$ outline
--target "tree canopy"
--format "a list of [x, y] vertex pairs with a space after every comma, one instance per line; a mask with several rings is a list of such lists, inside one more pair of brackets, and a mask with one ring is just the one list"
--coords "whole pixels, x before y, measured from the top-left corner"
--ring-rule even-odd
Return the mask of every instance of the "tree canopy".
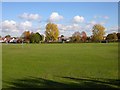
[[112, 41], [116, 41], [118, 38], [116, 33], [110, 33], [112, 34], [108, 34], [106, 38], [106, 40]]
[[54, 41], [58, 40], [59, 32], [57, 25], [53, 23], [49, 23], [46, 25], [46, 29], [45, 33], [46, 37], [46, 41], [51, 41], [49, 40]]
[[36, 33], [31, 33], [30, 38], [30, 43], [40, 43], [38, 42], [42, 41], [42, 34], [41, 36], [38, 32]]
[[10, 38], [11, 36], [10, 35], [6, 35], [5, 38]]
[[120, 33], [117, 33], [117, 36], [119, 40], [120, 38]]
[[30, 39], [30, 35], [31, 35], [30, 31], [24, 31], [21, 36], [25, 41], [29, 41]]
[[78, 32], [74, 32], [72, 36], [72, 41], [75, 42], [80, 42], [81, 38], [81, 36], [80, 32], [76, 31]]
[[99, 24], [95, 24], [92, 29], [93, 34], [92, 39], [94, 41], [100, 41], [104, 39], [105, 29], [105, 27]]
[[87, 38], [87, 34], [83, 31], [82, 30], [81, 37], [82, 41], [85, 42], [86, 42]]

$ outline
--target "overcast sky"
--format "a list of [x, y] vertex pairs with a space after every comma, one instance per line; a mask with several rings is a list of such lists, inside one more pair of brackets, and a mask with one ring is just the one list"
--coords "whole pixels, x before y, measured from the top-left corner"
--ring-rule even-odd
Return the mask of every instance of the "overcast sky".
[[116, 2], [75, 2], [77, 3], [69, 2], [60, 2], [58, 3], [52, 2], [11, 2], [3, 2], [2, 5], [2, 36], [9, 34], [12, 36], [19, 36], [23, 33], [21, 32], [28, 30], [32, 32], [38, 32], [42, 34], [44, 34], [45, 30], [45, 27], [48, 22], [52, 22], [58, 25], [59, 31], [60, 31], [60, 35], [62, 34], [65, 36], [71, 36], [75, 31], [79, 31], [80, 32], [84, 31], [86, 32], [88, 36], [92, 35], [92, 26], [95, 24], [99, 24], [103, 25], [106, 29], [106, 34], [119, 31], [118, 30], [118, 3]]

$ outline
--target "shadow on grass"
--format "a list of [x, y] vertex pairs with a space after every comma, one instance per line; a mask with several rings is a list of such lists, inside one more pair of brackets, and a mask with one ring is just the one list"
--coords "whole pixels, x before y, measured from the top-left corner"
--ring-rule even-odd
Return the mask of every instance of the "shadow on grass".
[[114, 79], [109, 79], [95, 78], [80, 78], [66, 77], [61, 77], [63, 78], [72, 80], [78, 82], [80, 86], [84, 88], [84, 87], [87, 88], [119, 88], [120, 90], [119, 84], [120, 86], [120, 80]]
[[[36, 88], [34, 89], [41, 88], [64, 88], [62, 89], [67, 88], [113, 88], [120, 89], [119, 84], [120, 81], [119, 80], [107, 79], [101, 79], [101, 80], [90, 78], [83, 79], [70, 77], [58, 77], [66, 80], [68, 80], [68, 82], [60, 83], [62, 82], [57, 82], [52, 80], [48, 80], [43, 78], [29, 77], [21, 79], [16, 79], [12, 81], [8, 82], [8, 81], [4, 83], [7, 83], [8, 87], [7, 89], [16, 90], [23, 88]], [[5, 88], [2, 89], [5, 90]]]

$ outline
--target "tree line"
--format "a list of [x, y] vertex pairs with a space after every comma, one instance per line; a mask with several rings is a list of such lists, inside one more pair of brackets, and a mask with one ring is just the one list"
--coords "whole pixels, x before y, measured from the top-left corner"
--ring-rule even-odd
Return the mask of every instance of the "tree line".
[[[115, 41], [113, 42], [120, 40], [120, 33], [111, 33], [106, 36], [105, 35], [105, 27], [99, 24], [95, 24], [92, 28], [92, 34], [89, 38], [84, 30], [83, 32], [82, 30], [81, 34], [79, 31], [74, 32], [70, 38], [69, 36], [69, 42], [97, 42], [106, 41], [111, 42]], [[59, 42], [57, 41], [65, 42], [66, 40], [64, 35], [59, 36], [59, 30], [57, 25], [53, 23], [49, 23], [46, 25], [45, 36], [37, 32], [35, 33], [28, 31], [23, 32], [20, 38], [23, 40], [25, 40], [23, 41], [29, 43], [33, 43], [48, 42]], [[10, 37], [10, 35], [5, 36], [8, 37]]]

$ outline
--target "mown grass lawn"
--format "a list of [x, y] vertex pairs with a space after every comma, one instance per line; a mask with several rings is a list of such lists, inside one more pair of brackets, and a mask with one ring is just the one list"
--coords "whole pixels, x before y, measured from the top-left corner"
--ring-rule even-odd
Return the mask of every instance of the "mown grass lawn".
[[63, 87], [61, 86], [68, 87], [109, 87], [109, 86], [113, 87], [117, 87], [118, 73], [118, 44], [116, 43], [81, 43], [77, 44], [23, 44], [25, 45], [17, 44], [3, 44], [2, 47], [2, 57], [3, 73], [2, 71], [3, 77], [3, 88], [12, 87]]

